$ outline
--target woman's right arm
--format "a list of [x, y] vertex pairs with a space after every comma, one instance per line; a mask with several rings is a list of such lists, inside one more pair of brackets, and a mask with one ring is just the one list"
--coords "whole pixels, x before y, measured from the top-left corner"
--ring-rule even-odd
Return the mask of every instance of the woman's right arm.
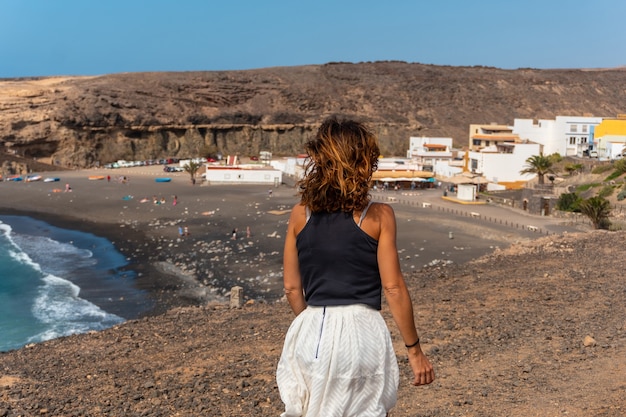
[[292, 310], [297, 317], [306, 307], [300, 274], [296, 242], [297, 235], [302, 228], [306, 221], [306, 212], [302, 205], [298, 204], [293, 207], [290, 217], [285, 240], [283, 259], [283, 277], [285, 294]]

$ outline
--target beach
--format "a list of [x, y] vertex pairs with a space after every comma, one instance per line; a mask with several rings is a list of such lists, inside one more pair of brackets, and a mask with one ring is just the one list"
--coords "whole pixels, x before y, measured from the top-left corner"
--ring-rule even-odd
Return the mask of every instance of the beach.
[[[199, 415], [222, 416], [278, 415], [283, 408], [275, 383], [275, 370], [284, 336], [293, 316], [281, 290], [282, 243], [290, 208], [297, 200], [293, 186], [285, 184], [271, 189], [262, 185], [191, 185], [187, 174], [172, 175], [170, 183], [156, 183], [163, 171], [138, 168], [126, 171], [77, 171], [58, 173], [59, 183], [1, 183], [0, 215], [26, 214], [60, 227], [82, 230], [109, 239], [128, 261], [127, 270], [136, 272], [135, 286], [148, 292], [155, 305], [107, 329], [62, 337], [0, 354], [0, 415]], [[399, 401], [391, 416], [593, 416], [616, 417], [624, 414], [626, 326], [622, 255], [613, 246], [624, 239], [624, 232], [576, 230], [579, 226], [490, 205], [464, 205], [442, 200], [440, 189], [371, 194], [374, 201], [387, 201], [397, 213], [399, 256], [415, 307], [415, 317], [423, 348], [435, 366], [437, 380], [428, 387], [416, 388], [409, 385], [409, 370], [404, 345], [384, 302], [382, 313], [389, 326], [401, 371]], [[246, 302], [241, 309], [228, 308], [228, 293], [233, 285], [243, 286]], [[117, 298], [112, 306], [122, 313], [137, 311], [137, 306]], [[128, 176], [126, 184], [105, 176]], [[189, 236], [179, 236], [179, 227], [188, 227]], [[86, 294], [98, 291], [85, 285]], [[73, 191], [64, 192], [66, 182]], [[95, 174], [105, 179], [88, 179]]]
[[[293, 190], [284, 187], [274, 192], [269, 200], [267, 186], [221, 186], [192, 185], [188, 173], [164, 173], [161, 166], [131, 169], [54, 172], [59, 182], [3, 182], [1, 192], [7, 196], [0, 204], [0, 214], [30, 216], [58, 227], [89, 232], [107, 238], [129, 261], [128, 268], [136, 272], [136, 287], [149, 292], [155, 301], [152, 309], [139, 315], [158, 314], [174, 306], [223, 301], [224, 294], [233, 286], [250, 280], [248, 297], [275, 297], [280, 267], [279, 254], [289, 208], [294, 201]], [[137, 317], [136, 308], [129, 305], [121, 315], [131, 319]], [[168, 183], [154, 181], [164, 177], [172, 178]], [[238, 230], [236, 239], [232, 239], [232, 230]], [[124, 299], [117, 303], [124, 309]], [[84, 288], [87, 298], [90, 288]], [[180, 229], [189, 234], [181, 236]]]
[[[2, 182], [0, 191], [8, 197], [0, 200], [0, 214], [16, 214], [30, 216], [58, 227], [89, 232], [109, 239], [130, 263], [125, 267], [136, 273], [135, 286], [147, 292], [153, 301], [148, 308], [137, 307], [129, 300], [99, 295], [93, 302], [116, 305], [99, 305], [127, 319], [162, 313], [173, 307], [227, 302], [231, 287], [242, 286], [246, 300], [272, 302], [282, 298], [282, 245], [291, 207], [298, 201], [294, 185], [284, 183], [277, 187], [260, 184], [208, 184], [198, 180], [194, 186], [186, 172], [163, 172], [161, 165], [130, 168], [64, 171], [42, 176], [60, 178], [55, 182]], [[403, 270], [408, 273], [428, 266], [450, 263], [463, 263], [514, 243], [539, 237], [542, 233], [560, 233], [574, 228], [561, 226], [554, 220], [526, 218], [520, 213], [492, 207], [480, 206], [462, 207], [442, 200], [439, 188], [399, 192], [372, 192], [373, 201], [387, 202], [393, 206], [398, 218], [398, 249]], [[517, 227], [486, 220], [488, 216], [512, 221], [517, 216]], [[540, 222], [546, 223], [540, 233], [527, 230], [525, 224]], [[88, 284], [80, 291], [88, 300], [92, 289]], [[466, 215], [483, 210], [482, 219]], [[158, 178], [168, 178], [170, 182], [159, 182]]]

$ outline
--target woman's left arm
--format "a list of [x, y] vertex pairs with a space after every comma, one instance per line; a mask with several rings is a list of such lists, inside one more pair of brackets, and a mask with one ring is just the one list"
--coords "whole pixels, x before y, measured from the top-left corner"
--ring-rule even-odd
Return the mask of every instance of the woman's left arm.
[[422, 352], [414, 320], [414, 313], [411, 298], [402, 274], [397, 251], [396, 238], [396, 228], [395, 214], [390, 206], [382, 203], [379, 213], [379, 217], [381, 226], [378, 247], [378, 261], [382, 284], [391, 313], [408, 350], [408, 357], [414, 376], [413, 385], [419, 385], [430, 384], [435, 378], [434, 370], [429, 360]]

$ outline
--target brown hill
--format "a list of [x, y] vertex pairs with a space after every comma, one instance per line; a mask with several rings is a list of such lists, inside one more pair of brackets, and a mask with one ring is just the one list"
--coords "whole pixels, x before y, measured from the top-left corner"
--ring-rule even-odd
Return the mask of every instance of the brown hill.
[[453, 137], [457, 145], [466, 144], [469, 123], [512, 123], [514, 118], [553, 118], [557, 115], [587, 115], [611, 117], [624, 112], [623, 94], [626, 81], [626, 69], [586, 70], [542, 70], [528, 69], [508, 70], [486, 67], [453, 67], [391, 62], [358, 63], [339, 63], [311, 66], [267, 68], [258, 70], [167, 73], [127, 73], [90, 77], [25, 78], [0, 80], [0, 142], [7, 151], [29, 158], [43, 159], [65, 167], [86, 167], [122, 159], [127, 160], [193, 156], [208, 152], [248, 156], [267, 149], [277, 155], [298, 153], [319, 121], [329, 114], [356, 116], [370, 123], [380, 136], [383, 154], [404, 155], [409, 135]]

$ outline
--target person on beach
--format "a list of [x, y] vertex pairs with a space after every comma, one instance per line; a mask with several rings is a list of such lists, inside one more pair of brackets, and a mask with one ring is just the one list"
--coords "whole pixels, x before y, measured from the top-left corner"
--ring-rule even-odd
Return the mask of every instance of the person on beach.
[[285, 405], [283, 417], [302, 416], [386, 416], [396, 403], [399, 380], [399, 370], [389, 331], [380, 312], [383, 290], [392, 315], [407, 349], [414, 385], [430, 384], [435, 377], [432, 365], [422, 351], [414, 321], [412, 302], [401, 271], [397, 250], [395, 213], [390, 205], [370, 202], [369, 185], [373, 173], [377, 168], [379, 149], [375, 135], [359, 122], [331, 118], [323, 122], [315, 137], [305, 145], [309, 158], [304, 177], [297, 183], [301, 199], [292, 209], [285, 240], [283, 265], [285, 294], [295, 317], [286, 334], [282, 353], [277, 366], [276, 377], [281, 398]]

